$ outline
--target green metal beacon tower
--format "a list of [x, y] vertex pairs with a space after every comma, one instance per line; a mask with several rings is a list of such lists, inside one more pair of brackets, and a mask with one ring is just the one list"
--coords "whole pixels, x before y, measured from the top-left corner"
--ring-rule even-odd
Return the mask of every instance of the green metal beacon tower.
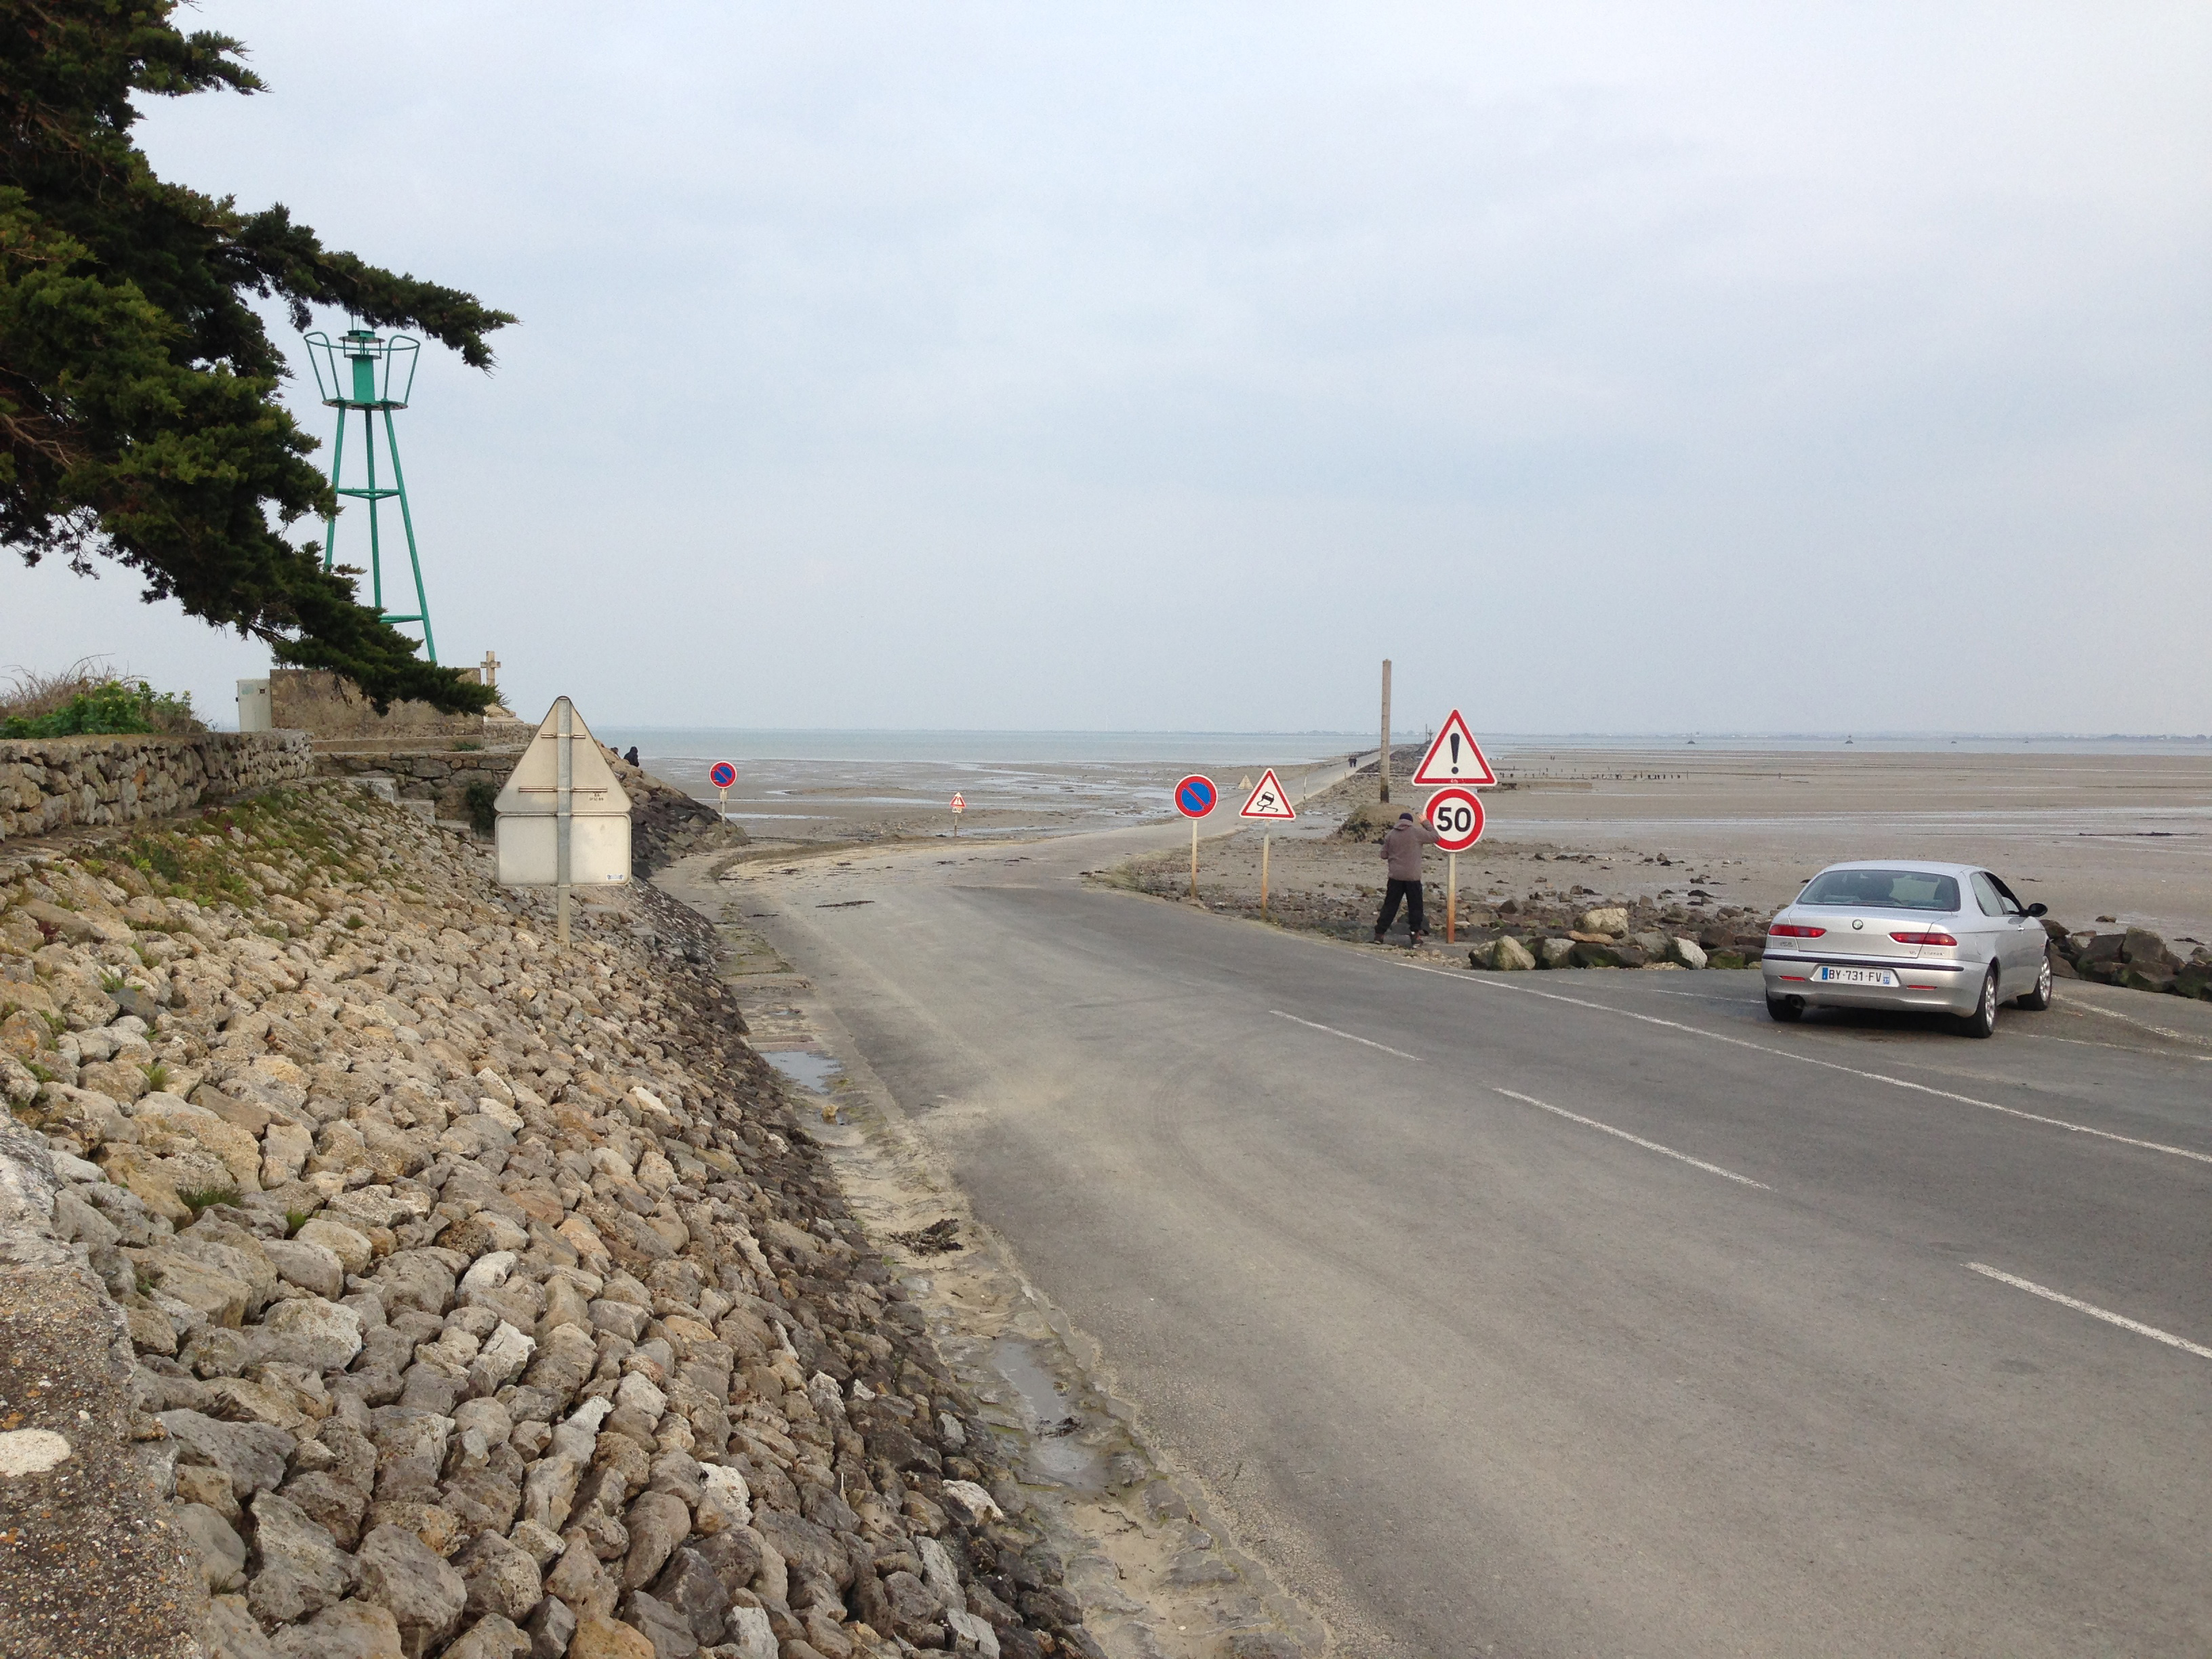
[[[392, 410], [407, 408], [421, 342], [404, 334], [382, 337], [370, 330], [356, 325], [334, 342], [320, 330], [304, 336], [324, 404], [339, 410], [331, 478], [336, 495], [367, 502], [374, 606], [388, 623], [420, 623], [428, 660], [437, 663], [434, 641], [392, 419]], [[385, 611], [379, 509], [381, 502], [398, 500], [416, 599], [417, 611], [409, 615]], [[348, 413], [357, 409], [362, 414], [366, 484], [347, 486], [343, 470]], [[390, 486], [379, 485], [374, 417], [381, 413], [392, 481]], [[335, 562], [336, 515], [325, 523], [325, 567], [328, 571]]]

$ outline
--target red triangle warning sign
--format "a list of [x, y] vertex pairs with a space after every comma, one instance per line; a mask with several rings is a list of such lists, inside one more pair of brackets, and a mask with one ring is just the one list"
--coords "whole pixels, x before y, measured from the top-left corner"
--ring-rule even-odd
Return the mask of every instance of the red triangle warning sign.
[[1459, 710], [1455, 708], [1443, 725], [1411, 781], [1413, 784], [1429, 786], [1456, 784], [1479, 786], [1496, 784], [1497, 777]]
[[1267, 769], [1240, 811], [1242, 817], [1285, 821], [1294, 819], [1296, 815], [1272, 768]]

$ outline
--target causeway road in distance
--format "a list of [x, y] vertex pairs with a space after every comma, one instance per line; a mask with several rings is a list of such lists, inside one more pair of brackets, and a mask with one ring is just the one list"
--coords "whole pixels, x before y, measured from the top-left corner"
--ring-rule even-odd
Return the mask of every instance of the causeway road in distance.
[[744, 908], [833, 1006], [866, 1058], [1042, 1289], [1092, 1336], [1155, 1443], [1202, 1480], [1239, 1540], [1322, 1614], [1344, 1656], [2201, 1654], [2212, 1650], [2212, 1024], [2178, 1000], [2063, 984], [2050, 1012], [2006, 1011], [1990, 1042], [1915, 1019], [1771, 1024], [1755, 973], [1424, 971], [1397, 952], [1307, 938], [1085, 883], [1080, 872], [1177, 838], [1175, 826], [1013, 846], [853, 854], [744, 878]]

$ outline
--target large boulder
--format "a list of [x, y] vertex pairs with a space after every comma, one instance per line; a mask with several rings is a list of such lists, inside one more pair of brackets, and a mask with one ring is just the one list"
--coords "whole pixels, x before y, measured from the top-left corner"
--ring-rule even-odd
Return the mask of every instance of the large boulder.
[[1504, 971], [1533, 969], [1536, 965], [1535, 958], [1518, 939], [1508, 935], [1470, 950], [1470, 966]]
[[243, 1584], [248, 1550], [224, 1515], [205, 1504], [189, 1503], [177, 1505], [170, 1517], [198, 1558], [208, 1589], [217, 1595]]
[[382, 1606], [358, 1601], [346, 1601], [323, 1610], [309, 1622], [281, 1631], [271, 1643], [280, 1659], [409, 1659], [393, 1613]]
[[388, 1609], [398, 1626], [404, 1659], [423, 1659], [456, 1630], [467, 1601], [467, 1587], [460, 1575], [410, 1530], [386, 1524], [371, 1530], [357, 1556], [362, 1598]]
[[301, 1225], [294, 1236], [294, 1242], [322, 1247], [337, 1257], [346, 1273], [366, 1273], [373, 1260], [373, 1246], [369, 1238], [357, 1229], [330, 1217], [316, 1216]]
[[630, 1544], [620, 1576], [624, 1589], [640, 1589], [659, 1576], [670, 1555], [690, 1532], [691, 1513], [682, 1499], [666, 1492], [647, 1492], [631, 1506], [627, 1519]]
[[526, 1620], [544, 1594], [538, 1564], [520, 1547], [495, 1532], [487, 1531], [478, 1534], [455, 1561], [466, 1586], [466, 1612], [474, 1618], [494, 1613], [517, 1625]]
[[339, 1370], [349, 1365], [363, 1346], [363, 1319], [356, 1309], [316, 1297], [291, 1297], [271, 1307], [262, 1325], [266, 1358], [323, 1372]]
[[295, 1238], [264, 1240], [263, 1249], [283, 1281], [311, 1292], [313, 1296], [332, 1301], [343, 1295], [346, 1269], [341, 1259], [326, 1246]]
[[281, 1485], [295, 1443], [292, 1435], [266, 1424], [235, 1424], [222, 1422], [191, 1409], [161, 1412], [157, 1417], [168, 1437], [178, 1444], [179, 1463], [215, 1467], [228, 1478], [234, 1492], [241, 1504], [254, 1493]]
[[292, 1501], [276, 1493], [264, 1492], [254, 1499], [256, 1570], [247, 1595], [249, 1608], [265, 1624], [295, 1624], [341, 1601], [354, 1580], [354, 1563], [337, 1547], [331, 1534]]
[[1577, 924], [1577, 931], [1590, 934], [1601, 934], [1613, 938], [1626, 936], [1630, 927], [1629, 912], [1625, 907], [1595, 907], [1583, 913]]

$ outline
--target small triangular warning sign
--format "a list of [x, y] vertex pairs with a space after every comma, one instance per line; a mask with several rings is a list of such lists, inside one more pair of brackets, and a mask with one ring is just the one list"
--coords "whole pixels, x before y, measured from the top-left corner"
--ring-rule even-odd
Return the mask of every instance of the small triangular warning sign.
[[1480, 786], [1495, 784], [1498, 778], [1459, 710], [1454, 708], [1443, 724], [1410, 781], [1416, 785], [1436, 786], [1454, 784]]
[[1240, 811], [1242, 817], [1286, 821], [1294, 819], [1296, 815], [1271, 767], [1267, 769]]

